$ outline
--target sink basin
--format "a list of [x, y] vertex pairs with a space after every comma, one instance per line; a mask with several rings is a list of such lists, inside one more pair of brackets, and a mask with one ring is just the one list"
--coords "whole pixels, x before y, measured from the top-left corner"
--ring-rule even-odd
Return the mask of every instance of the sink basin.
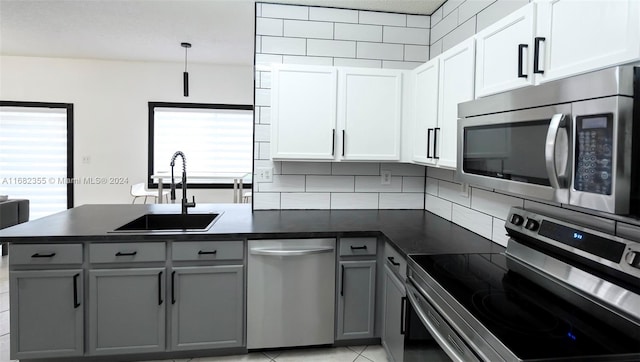
[[222, 213], [209, 213], [207, 214], [146, 214], [114, 230], [117, 231], [144, 231], [167, 230], [207, 230], [217, 219]]

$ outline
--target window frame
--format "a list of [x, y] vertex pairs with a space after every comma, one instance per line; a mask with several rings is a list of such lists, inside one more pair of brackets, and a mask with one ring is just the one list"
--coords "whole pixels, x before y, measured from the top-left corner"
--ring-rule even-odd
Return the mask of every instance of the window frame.
[[[147, 189], [157, 189], [158, 185], [151, 178], [154, 168], [154, 112], [155, 108], [192, 108], [222, 110], [244, 110], [254, 112], [253, 119], [255, 119], [255, 109], [253, 105], [229, 104], [190, 103], [164, 102], [148, 102], [148, 150]], [[188, 188], [193, 189], [231, 189], [235, 187], [233, 183], [187, 183]], [[252, 135], [252, 160], [253, 158], [255, 139], [255, 122], [251, 122], [253, 130]], [[243, 182], [243, 188], [252, 187], [252, 182]], [[170, 183], [163, 183], [163, 188], [169, 187]], [[177, 172], [177, 178], [181, 177], [181, 172]]]
[[[74, 179], [74, 105], [70, 103], [39, 102], [25, 101], [6, 101], [0, 100], [0, 107], [13, 107], [36, 108], [49, 108], [66, 109], [67, 129], [67, 179], [70, 180]], [[67, 182], [67, 209], [70, 209], [74, 207], [74, 182]]]

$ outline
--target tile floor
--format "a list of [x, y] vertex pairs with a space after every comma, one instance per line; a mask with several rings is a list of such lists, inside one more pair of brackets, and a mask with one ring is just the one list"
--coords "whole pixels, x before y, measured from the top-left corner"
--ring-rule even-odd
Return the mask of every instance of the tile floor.
[[[186, 359], [164, 360], [166, 362], [221, 362], [244, 361], [267, 362], [361, 362], [387, 362], [385, 350], [379, 345], [365, 346], [342, 347], [332, 348], [316, 348], [255, 352], [243, 355]], [[9, 357], [9, 287], [8, 256], [2, 256], [0, 260], [0, 362], [12, 361]]]

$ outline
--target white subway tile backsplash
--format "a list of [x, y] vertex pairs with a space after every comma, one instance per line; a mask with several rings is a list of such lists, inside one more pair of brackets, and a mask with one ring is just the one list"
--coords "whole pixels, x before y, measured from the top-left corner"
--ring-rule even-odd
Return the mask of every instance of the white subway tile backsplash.
[[382, 26], [376, 25], [348, 24], [339, 23], [335, 23], [335, 39], [340, 40], [352, 40], [363, 41], [382, 42], [382, 32], [383, 34]]
[[255, 106], [270, 106], [271, 104], [271, 91], [268, 89], [255, 89]]
[[254, 43], [255, 49], [255, 53], [260, 53], [261, 51], [261, 36], [256, 36], [255, 39], [255, 45]]
[[309, 20], [326, 21], [338, 22], [345, 23], [358, 23], [358, 10], [342, 9], [331, 8], [315, 7], [309, 7]]
[[396, 69], [411, 70], [423, 64], [423, 62], [419, 62], [399, 61], [390, 61], [384, 60], [382, 66], [382, 68], [389, 69]]
[[343, 57], [348, 58], [355, 58], [356, 54], [356, 42], [352, 41], [330, 40], [308, 39], [307, 42], [307, 55], [317, 56]]
[[262, 54], [256, 54], [255, 59], [256, 65], [263, 65], [278, 64], [282, 64], [282, 59], [283, 59], [282, 55]]
[[426, 210], [435, 214], [450, 221], [452, 218], [452, 203], [446, 200], [433, 196], [429, 194], [425, 194], [425, 210]]
[[252, 196], [254, 209], [259, 210], [268, 210], [279, 209], [281, 208], [280, 199], [280, 193], [253, 192]]
[[462, 205], [466, 207], [470, 207], [470, 197], [466, 197], [462, 194], [461, 185], [457, 183], [454, 183], [440, 180], [438, 184], [438, 196], [452, 202]]
[[392, 176], [391, 184], [387, 184], [383, 185], [381, 181], [381, 176], [355, 176], [355, 192], [402, 192], [402, 177]]
[[301, 175], [273, 175], [273, 181], [270, 183], [257, 183], [257, 188], [258, 192], [305, 192], [305, 176]]
[[407, 15], [403, 14], [386, 13], [380, 12], [364, 11], [360, 11], [359, 16], [359, 23], [364, 24], [386, 25], [397, 26], [407, 26]]
[[333, 65], [336, 66], [357, 67], [378, 68], [382, 68], [382, 60], [361, 59], [341, 58], [333, 58]]
[[427, 176], [430, 177], [442, 180], [449, 181], [453, 181], [454, 179], [454, 175], [455, 171], [441, 168], [431, 167], [427, 167]]
[[425, 62], [429, 60], [429, 46], [411, 45], [405, 45], [404, 52], [405, 50], [404, 56], [404, 60], [407, 61]]
[[378, 193], [331, 193], [331, 209], [378, 209], [378, 200], [379, 198]]
[[[465, 2], [465, 0], [446, 0], [442, 7], [443, 9], [443, 16], [446, 16], [461, 5], [461, 4]], [[472, 1], [474, 0], [469, 0]]]
[[282, 161], [282, 174], [296, 174], [307, 175], [305, 174], [316, 175], [331, 174], [331, 167], [330, 163], [322, 162], [288, 162]]
[[267, 36], [263, 36], [262, 41], [262, 52], [269, 54], [296, 55], [305, 55], [306, 51], [306, 39], [298, 38], [276, 37]]
[[380, 164], [376, 163], [361, 163], [341, 162], [336, 163], [331, 163], [333, 175], [380, 175]]
[[257, 142], [269, 142], [270, 140], [270, 125], [266, 125], [258, 124], [259, 125], [255, 125], [254, 132], [254, 140]]
[[474, 209], [501, 219], [506, 219], [510, 209], [513, 206], [524, 207], [524, 200], [519, 198], [474, 188], [471, 188], [471, 207]]
[[333, 39], [333, 23], [329, 22], [306, 21], [294, 20], [284, 20], [284, 36], [293, 37], [316, 38], [329, 39]]
[[[458, 26], [458, 10], [456, 9], [446, 16], [437, 24], [431, 28], [431, 42], [432, 44], [453, 30]], [[263, 48], [264, 46], [264, 39], [263, 41]]]
[[256, 18], [256, 35], [283, 36], [283, 19], [261, 18]]
[[441, 5], [436, 11], [432, 13], [431, 18], [431, 29], [443, 19], [443, 8]]
[[259, 146], [259, 153], [258, 158], [262, 160], [267, 160], [271, 158], [270, 153], [270, 143], [264, 142], [257, 142], [256, 144], [260, 145]]
[[442, 47], [442, 38], [434, 43], [433, 42], [430, 46], [429, 59], [432, 59], [439, 55], [443, 52]]
[[426, 193], [436, 196], [438, 195], [438, 180], [433, 178], [428, 177], [426, 180]]
[[506, 233], [504, 226], [506, 221], [498, 218], [493, 218], [493, 225], [492, 236], [491, 240], [495, 242], [506, 248], [509, 237]]
[[254, 163], [254, 167], [257, 171], [258, 168], [271, 168], [273, 172], [273, 174], [278, 175], [279, 175], [283, 172], [281, 172], [282, 166], [281, 167], [282, 162], [280, 161], [264, 160], [255, 160]]
[[281, 193], [281, 209], [330, 209], [330, 193]]
[[459, 6], [459, 22], [464, 22], [473, 16], [474, 16], [497, 0], [473, 0], [471, 1], [466, 1]]
[[262, 16], [262, 4], [258, 3], [256, 3], [255, 14], [256, 17], [258, 17]]
[[259, 107], [260, 109], [260, 114], [259, 123], [262, 124], [270, 124], [271, 114], [271, 107], [266, 107], [262, 106], [264, 107]]
[[452, 221], [459, 225], [476, 233], [488, 239], [491, 239], [493, 230], [492, 217], [472, 209], [455, 204], [453, 204], [452, 213]]
[[403, 60], [404, 54], [404, 49], [402, 44], [369, 43], [365, 42], [357, 42], [357, 58], [373, 59], [392, 60]]
[[379, 209], [423, 209], [424, 205], [424, 193], [380, 193], [379, 202]]
[[306, 175], [306, 192], [354, 192], [354, 176], [318, 176]]
[[429, 29], [415, 28], [399, 27], [385, 26], [383, 29], [383, 42], [388, 43], [412, 44], [419, 45], [429, 45]]
[[407, 15], [407, 26], [409, 27], [426, 28], [430, 28], [431, 22], [430, 16], [424, 15]]
[[406, 176], [402, 178], [402, 192], [419, 192], [424, 193], [425, 187], [425, 177], [420, 177]]
[[325, 57], [303, 56], [295, 56], [289, 55], [291, 56], [283, 56], [283, 63], [286, 64], [312, 65], [331, 66], [333, 65], [333, 57]]
[[381, 163], [381, 170], [388, 170], [392, 172], [392, 176], [425, 176], [425, 167], [420, 165], [411, 164], [405, 163]]
[[265, 17], [292, 19], [308, 20], [309, 16], [309, 7], [305, 6], [289, 5], [262, 3], [262, 16]]
[[260, 74], [260, 88], [269, 89], [271, 88], [271, 72], [266, 72], [262, 71], [264, 72], [259, 72]]
[[464, 23], [460, 25], [442, 38], [442, 47], [443, 51], [445, 51], [460, 43], [475, 34], [476, 24], [476, 17], [473, 17]]
[[529, 3], [529, 0], [498, 0], [478, 13], [477, 18], [477, 31], [480, 31], [511, 13], [516, 10]]

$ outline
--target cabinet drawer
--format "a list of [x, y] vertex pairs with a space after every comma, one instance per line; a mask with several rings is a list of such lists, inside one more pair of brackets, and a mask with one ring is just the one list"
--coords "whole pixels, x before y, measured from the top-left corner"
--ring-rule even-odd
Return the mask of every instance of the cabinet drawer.
[[181, 242], [174, 242], [172, 260], [177, 261], [210, 260], [240, 260], [244, 258], [243, 243], [242, 239], [237, 241], [203, 241]]
[[83, 260], [82, 251], [82, 244], [43, 244], [21, 245], [10, 244], [10, 263], [14, 265], [21, 264], [41, 265], [62, 264], [81, 264]]
[[165, 242], [155, 242], [151, 243], [96, 243], [89, 246], [90, 250], [90, 254], [89, 258], [91, 263], [107, 263], [130, 262], [141, 262], [164, 261], [166, 257], [165, 246]]
[[402, 281], [406, 280], [406, 273], [407, 265], [406, 260], [396, 249], [388, 243], [386, 243], [384, 249], [384, 262], [395, 274], [400, 276]]
[[360, 237], [356, 238], [340, 238], [340, 256], [348, 256], [371, 255], [375, 255], [377, 251], [377, 237]]

